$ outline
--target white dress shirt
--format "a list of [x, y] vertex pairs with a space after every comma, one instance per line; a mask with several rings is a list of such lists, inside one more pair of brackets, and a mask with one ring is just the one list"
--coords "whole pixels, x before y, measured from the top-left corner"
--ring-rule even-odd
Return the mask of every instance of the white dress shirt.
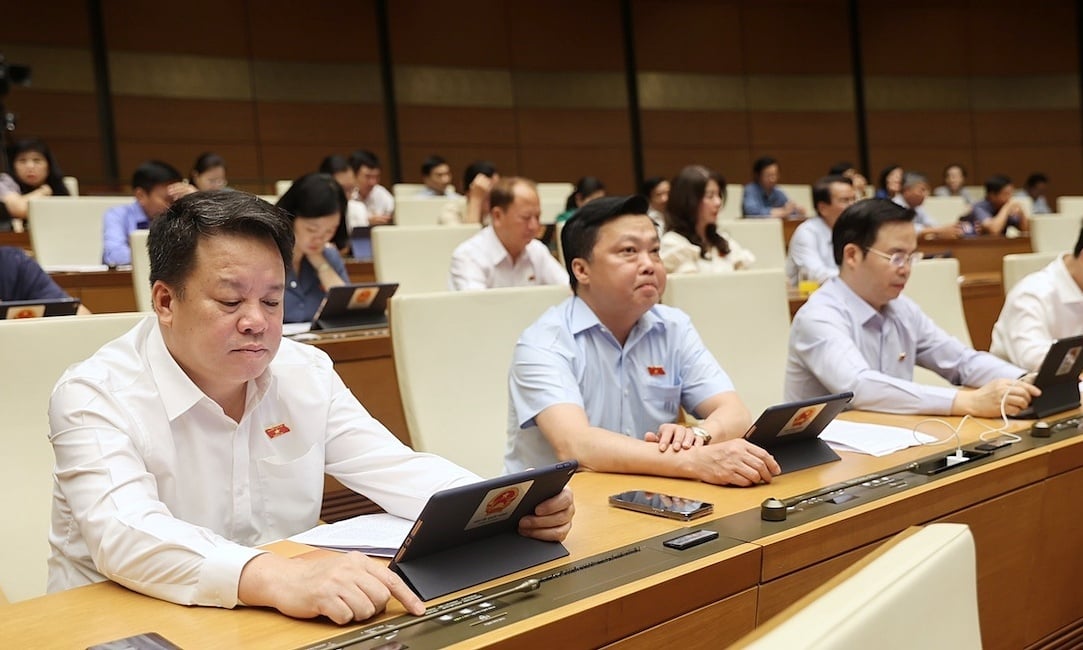
[[853, 391], [852, 408], [893, 413], [949, 414], [957, 392], [956, 388], [918, 384], [912, 381], [915, 364], [929, 369], [956, 385], [978, 387], [994, 379], [1020, 377], [1025, 371], [990, 354], [973, 350], [949, 335], [924, 314], [912, 300], [903, 295], [891, 301], [879, 312], [857, 294], [840, 278], [832, 278], [813, 294], [795, 316], [791, 328], [784, 394], [787, 401], [803, 400], [827, 394]]
[[350, 199], [347, 202], [346, 222], [347, 232], [354, 228], [368, 226], [370, 222], [369, 217], [369, 211], [365, 203], [359, 200]]
[[832, 236], [832, 230], [822, 217], [815, 216], [807, 219], [796, 228], [789, 242], [786, 263], [786, 275], [791, 286], [797, 286], [801, 270], [805, 272], [806, 278], [821, 283], [838, 275], [838, 267], [834, 259]]
[[990, 352], [1024, 368], [1034, 371], [1038, 369], [1054, 340], [1083, 333], [1083, 291], [1070, 274], [1062, 255], [1041, 270], [1025, 277], [1009, 292], [1000, 315], [993, 329]]
[[368, 196], [360, 199], [366, 207], [370, 215], [389, 215], [394, 213], [395, 205], [394, 197], [391, 192], [381, 185], [375, 185], [370, 191]]
[[718, 273], [750, 268], [755, 262], [755, 255], [727, 234], [720, 231], [721, 235], [726, 239], [730, 247], [730, 254], [721, 256], [713, 246], [707, 248], [706, 257], [702, 257], [700, 248], [682, 235], [670, 230], [661, 236], [659, 254], [667, 273]]
[[317, 524], [326, 472], [394, 514], [415, 519], [432, 492], [477, 481], [479, 477], [437, 456], [412, 452], [366, 412], [333, 369], [331, 360], [316, 348], [284, 339], [268, 370], [248, 384], [245, 409], [240, 424], [232, 420], [188, 378], [167, 350], [153, 315], [64, 374], [54, 390], [50, 406], [51, 439], [56, 458], [48, 589], [54, 591], [110, 579], [141, 593], [182, 604], [235, 607], [240, 573], [246, 563], [262, 551], [250, 548], [301, 532]]
[[514, 262], [490, 224], [457, 247], [453, 253], [450, 266], [449, 285], [450, 290], [473, 290], [506, 287], [560, 284], [567, 285], [569, 281], [566, 272], [552, 255], [546, 245], [534, 238]]

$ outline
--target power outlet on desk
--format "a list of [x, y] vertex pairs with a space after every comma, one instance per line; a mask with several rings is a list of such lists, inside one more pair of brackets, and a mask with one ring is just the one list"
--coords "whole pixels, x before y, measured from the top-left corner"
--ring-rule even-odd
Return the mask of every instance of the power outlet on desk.
[[927, 460], [917, 464], [912, 470], [915, 473], [927, 475], [934, 475], [955, 467], [959, 467], [967, 464], [971, 461], [989, 456], [992, 453], [988, 451], [972, 450], [962, 450], [961, 458], [957, 452], [953, 452]]

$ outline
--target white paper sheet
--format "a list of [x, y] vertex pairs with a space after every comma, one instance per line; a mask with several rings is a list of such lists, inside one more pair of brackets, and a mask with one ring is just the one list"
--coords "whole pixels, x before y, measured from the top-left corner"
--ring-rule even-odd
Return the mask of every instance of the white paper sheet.
[[935, 442], [936, 438], [907, 428], [861, 423], [835, 419], [826, 427], [819, 437], [836, 450], [848, 451], [867, 454], [880, 457], [913, 446]]
[[325, 525], [321, 525], [288, 538], [296, 542], [324, 548], [339, 550], [357, 550], [369, 555], [381, 557], [393, 557], [413, 526], [414, 521], [383, 513], [360, 516]]

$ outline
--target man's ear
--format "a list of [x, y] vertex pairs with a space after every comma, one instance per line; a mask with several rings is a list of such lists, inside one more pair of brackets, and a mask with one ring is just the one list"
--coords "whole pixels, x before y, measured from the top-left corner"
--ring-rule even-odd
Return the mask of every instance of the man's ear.
[[844, 246], [843, 255], [842, 266], [853, 268], [863, 259], [863, 251], [856, 243], [849, 243]]
[[590, 274], [590, 267], [588, 262], [582, 258], [575, 258], [572, 262], [571, 266], [572, 272], [579, 285], [585, 285], [589, 284]]
[[154, 312], [158, 315], [159, 322], [167, 326], [171, 325], [173, 317], [174, 306], [174, 302], [177, 298], [177, 294], [174, 288], [160, 280], [154, 282], [151, 290], [152, 308]]

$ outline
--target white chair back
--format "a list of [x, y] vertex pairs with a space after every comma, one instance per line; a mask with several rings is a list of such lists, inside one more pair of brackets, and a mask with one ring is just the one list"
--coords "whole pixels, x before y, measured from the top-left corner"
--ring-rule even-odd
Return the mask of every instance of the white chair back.
[[1030, 217], [1030, 227], [1031, 247], [1033, 252], [1061, 252], [1065, 250], [1072, 249], [1079, 238], [1083, 227], [1083, 219], [1076, 213], [1061, 213], [1057, 214], [1034, 215]]
[[416, 196], [425, 186], [423, 183], [396, 183], [392, 185], [392, 193], [397, 203], [401, 198], [411, 198]]
[[75, 197], [79, 196], [79, 183], [77, 178], [73, 176], [63, 176], [62, 181], [68, 191], [70, 196]]
[[1002, 273], [1003, 291], [1006, 296], [1017, 283], [1029, 274], [1039, 271], [1055, 259], [1062, 253], [1055, 252], [1039, 252], [1035, 253], [1007, 254], [1002, 259]]
[[[953, 258], [924, 260], [914, 265], [904, 293], [918, 304], [927, 316], [933, 320], [938, 326], [967, 346], [973, 346], [963, 309], [961, 296], [959, 266], [958, 260]], [[916, 382], [928, 385], [946, 386], [951, 384], [936, 373], [916, 366], [914, 378]]]
[[31, 242], [37, 262], [44, 267], [89, 266], [102, 264], [103, 246], [103, 215], [109, 208], [133, 202], [131, 197], [116, 196], [112, 197], [51, 197], [30, 199], [28, 217]]
[[731, 647], [752, 650], [780, 650], [794, 648], [813, 650], [864, 648], [901, 649], [915, 647], [916, 638], [928, 640], [928, 647], [977, 650], [982, 647], [977, 590], [976, 552], [972, 534], [965, 524], [939, 523], [907, 530], [768, 621]]
[[150, 269], [149, 253], [147, 247], [147, 241], [149, 230], [136, 230], [131, 233], [129, 238], [132, 255], [132, 278], [137, 310], [141, 312], [153, 312], [152, 304], [151, 289], [149, 281]]
[[91, 356], [102, 345], [127, 331], [147, 315], [134, 313], [0, 321], [0, 368], [18, 369], [17, 378], [6, 382], [0, 394], [0, 409], [7, 421], [4, 434], [5, 452], [0, 455], [0, 488], [5, 496], [0, 514], [5, 522], [3, 552], [0, 556], [0, 587], [11, 601], [16, 601], [43, 595], [46, 588], [46, 563], [49, 553], [48, 535], [52, 498], [54, 457], [49, 441], [48, 405], [54, 385], [68, 367]]
[[516, 340], [546, 309], [571, 295], [568, 286], [542, 286], [431, 294], [397, 295], [392, 300], [390, 315], [396, 372], [410, 436], [415, 449], [440, 455], [486, 478], [501, 475], [507, 436], [508, 374]]
[[[288, 179], [284, 180], [279, 180], [275, 182], [275, 193], [277, 197], [280, 197], [286, 193], [292, 185], [293, 181], [291, 180]], [[275, 201], [270, 201], [273, 203]]]
[[448, 287], [450, 260], [455, 248], [480, 230], [477, 224], [411, 226], [377, 226], [371, 232], [375, 277], [378, 282], [396, 282], [400, 285], [395, 296], [419, 293], [447, 291]]
[[737, 220], [742, 218], [743, 186], [739, 184], [726, 184], [726, 199], [718, 215], [718, 220]]
[[785, 274], [782, 268], [715, 274], [670, 275], [662, 302], [686, 312], [691, 318], [704, 343], [734, 382], [737, 392], [755, 417], [767, 407], [782, 402], [790, 323], [789, 306]]
[[568, 198], [575, 190], [574, 184], [569, 182], [539, 182], [536, 184], [539, 198], [545, 201], [547, 198], [559, 200], [562, 204], [566, 202]]
[[1064, 195], [1059, 197], [1056, 202], [1056, 213], [1077, 219], [1083, 216], [1083, 196]]
[[922, 205], [924, 209], [938, 226], [950, 225], [957, 222], [959, 218], [969, 213], [970, 207], [962, 196], [950, 196], [944, 197], [930, 196], [925, 199]]
[[805, 209], [807, 215], [814, 215], [815, 211], [812, 198], [812, 189], [811, 185], [805, 184], [778, 184], [777, 188], [785, 194], [790, 201]]
[[465, 199], [461, 197], [455, 198], [432, 197], [434, 198], [410, 196], [396, 199], [395, 217], [395, 224], [403, 226], [439, 225], [441, 214], [451, 204], [457, 204], [460, 213], [465, 210]]
[[780, 219], [739, 219], [718, 224], [719, 229], [736, 240], [738, 244], [755, 254], [756, 260], [753, 268], [759, 269], [784, 268], [786, 256], [785, 244], [782, 223]]

